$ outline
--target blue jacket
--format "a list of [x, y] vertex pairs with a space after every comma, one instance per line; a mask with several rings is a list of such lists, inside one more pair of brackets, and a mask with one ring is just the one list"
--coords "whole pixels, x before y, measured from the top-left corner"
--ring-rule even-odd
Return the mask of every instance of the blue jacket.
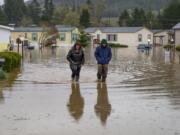
[[111, 60], [112, 56], [111, 48], [107, 46], [105, 47], [104, 47], [100, 45], [100, 46], [97, 47], [95, 52], [95, 56], [98, 64], [109, 64], [110, 60]]

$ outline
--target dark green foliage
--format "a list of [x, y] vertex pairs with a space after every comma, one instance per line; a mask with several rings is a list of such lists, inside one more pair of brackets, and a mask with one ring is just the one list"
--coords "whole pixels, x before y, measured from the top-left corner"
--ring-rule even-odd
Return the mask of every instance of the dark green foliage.
[[7, 24], [7, 17], [4, 12], [1, 6], [0, 7], [0, 24]]
[[53, 16], [54, 8], [53, 0], [45, 0], [43, 13], [42, 18], [44, 20], [49, 20], [47, 21], [51, 20]]
[[119, 25], [120, 26], [129, 26], [130, 24], [130, 16], [127, 10], [124, 10], [120, 16], [119, 19], [119, 23], [118, 21]]
[[179, 22], [180, 22], [180, 1], [176, 0], [173, 0], [168, 7], [165, 8], [161, 17], [160, 20], [162, 24], [163, 28], [167, 29], [171, 28], [176, 24]]
[[128, 45], [125, 45], [117, 43], [118, 44], [112, 43], [108, 43], [109, 46], [113, 48], [128, 48]]
[[40, 5], [37, 0], [33, 0], [29, 6], [28, 7], [28, 14], [32, 19], [34, 24], [39, 24], [40, 19], [41, 15], [41, 10]]
[[88, 35], [82, 31], [78, 40], [76, 41], [78, 42], [84, 47], [88, 47], [86, 46], [90, 45], [90, 37], [86, 36]]
[[14, 69], [19, 67], [21, 63], [21, 58], [20, 54], [13, 52], [0, 52], [0, 56], [1, 58], [5, 58], [5, 65], [4, 63], [3, 69], [4, 71], [9, 72], [13, 70], [14, 70]]
[[80, 25], [84, 27], [85, 28], [89, 27], [90, 25], [90, 15], [88, 10], [87, 9], [83, 9], [82, 13], [80, 17]]
[[0, 67], [0, 80], [4, 80], [6, 77], [5, 73]]
[[8, 18], [8, 22], [11, 23], [19, 24], [21, 21], [23, 17], [26, 13], [26, 8], [25, 4], [23, 0], [4, 0], [4, 11]]

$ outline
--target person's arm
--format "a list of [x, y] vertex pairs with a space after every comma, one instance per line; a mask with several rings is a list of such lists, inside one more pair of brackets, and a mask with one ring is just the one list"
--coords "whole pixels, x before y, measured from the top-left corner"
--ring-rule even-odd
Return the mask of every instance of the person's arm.
[[99, 50], [97, 46], [95, 53], [95, 57], [98, 62], [102, 61], [101, 60], [101, 58], [99, 56]]
[[82, 51], [82, 60], [81, 64], [84, 65], [85, 61], [84, 51]]
[[72, 54], [72, 50], [71, 50], [68, 52], [67, 59], [71, 64], [73, 62], [71, 58]]
[[112, 52], [110, 47], [109, 49], [108, 58], [108, 63], [112, 58]]

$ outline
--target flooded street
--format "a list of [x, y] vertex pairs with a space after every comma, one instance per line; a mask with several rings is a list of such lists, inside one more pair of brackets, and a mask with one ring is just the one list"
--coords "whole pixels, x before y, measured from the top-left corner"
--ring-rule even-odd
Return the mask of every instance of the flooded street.
[[108, 78], [106, 83], [96, 83], [96, 77], [97, 65], [93, 55], [93, 51], [85, 50], [86, 54], [86, 63], [81, 72], [80, 83], [71, 83], [71, 73], [66, 58], [69, 49], [65, 47], [60, 47], [56, 49], [45, 48], [42, 51], [38, 50], [25, 51], [24, 61], [20, 71], [15, 71], [8, 80], [4, 82], [0, 82], [0, 135], [180, 135], [180, 58], [179, 53], [169, 52], [160, 47], [155, 47], [149, 52], [145, 52], [139, 51], [135, 48], [131, 47], [127, 49], [113, 49], [113, 58], [109, 66]]

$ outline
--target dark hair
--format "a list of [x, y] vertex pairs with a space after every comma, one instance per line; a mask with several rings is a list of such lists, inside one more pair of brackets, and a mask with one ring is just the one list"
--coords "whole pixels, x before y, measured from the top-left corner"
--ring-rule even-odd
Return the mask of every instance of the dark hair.
[[81, 49], [81, 45], [80, 42], [76, 42], [74, 45], [74, 49], [76, 49], [76, 46], [79, 45]]

